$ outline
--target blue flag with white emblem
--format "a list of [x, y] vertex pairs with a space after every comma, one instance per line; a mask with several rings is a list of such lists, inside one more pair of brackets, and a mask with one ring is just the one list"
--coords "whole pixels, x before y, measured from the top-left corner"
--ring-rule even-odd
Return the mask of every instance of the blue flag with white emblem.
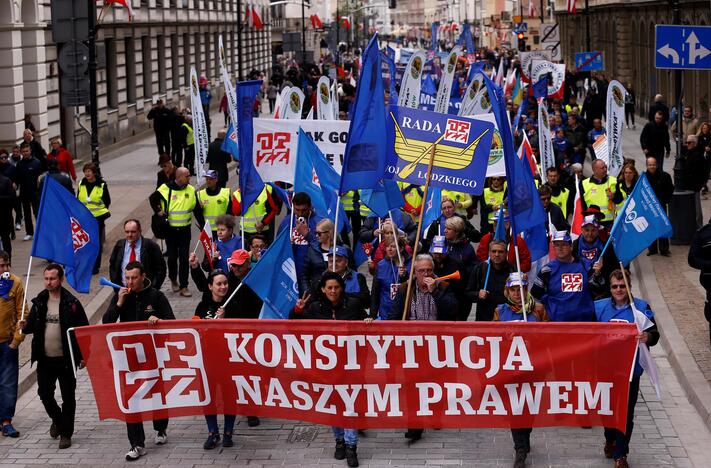
[[441, 217], [441, 196], [442, 192], [440, 188], [434, 187], [430, 187], [428, 190], [427, 200], [424, 205], [425, 211], [423, 217], [422, 239], [426, 237], [427, 231], [431, 224]]
[[239, 150], [237, 142], [237, 132], [232, 122], [230, 124], [227, 130], [226, 135], [221, 146], [221, 150], [230, 154], [235, 161], [239, 161]]
[[533, 88], [534, 97], [537, 101], [540, 98], [544, 98], [544, 99], [548, 97], [548, 75], [544, 75], [538, 82], [534, 83]]
[[644, 172], [639, 178], [634, 188], [624, 204], [613, 225], [608, 242], [612, 242], [615, 253], [621, 263], [627, 265], [653, 242], [658, 238], [671, 237], [673, 229], [663, 207], [658, 200]]
[[239, 158], [240, 162], [239, 173], [239, 179], [243, 213], [249, 208], [260, 195], [264, 187], [264, 183], [255, 168], [252, 157], [253, 153], [253, 110], [256, 97], [262, 85], [262, 80], [255, 80], [237, 83], [237, 100], [239, 119], [237, 136], [239, 143]]
[[97, 220], [85, 205], [78, 200], [52, 177], [45, 177], [31, 253], [31, 257], [38, 257], [63, 265], [68, 283], [79, 293], [89, 293], [93, 268], [99, 251], [99, 232]]
[[248, 286], [265, 302], [260, 315], [259, 319], [287, 319], [291, 310], [295, 305], [298, 299], [298, 289], [296, 269], [288, 230], [282, 230], [277, 236], [274, 242], [251, 269], [243, 280], [244, 285]]

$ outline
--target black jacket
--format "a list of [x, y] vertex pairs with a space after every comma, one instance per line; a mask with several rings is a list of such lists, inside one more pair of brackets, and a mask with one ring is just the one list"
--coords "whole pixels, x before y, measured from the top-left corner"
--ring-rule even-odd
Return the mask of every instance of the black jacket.
[[[363, 222], [358, 237], [362, 243], [368, 243], [373, 242], [376, 238], [374, 232], [378, 227], [378, 217], [368, 217]], [[407, 237], [410, 245], [414, 244], [417, 229], [417, 225], [407, 213], [401, 211], [404, 225], [403, 231]], [[381, 219], [384, 221], [390, 217]]]
[[[434, 299], [437, 310], [437, 320], [442, 321], [449, 321], [456, 320], [457, 316], [458, 308], [457, 300], [451, 288], [445, 282], [440, 282], [433, 292], [432, 295]], [[403, 284], [398, 289], [398, 291], [389, 313], [388, 320], [402, 320], [407, 290], [407, 284]], [[413, 283], [412, 287], [416, 288], [416, 280], [413, 279]], [[412, 292], [414, 297], [415, 291]]]
[[231, 155], [221, 149], [224, 139], [220, 138], [217, 138], [209, 144], [206, 162], [209, 164], [209, 169], [217, 171], [218, 175], [218, 182], [222, 184], [226, 184], [229, 178], [228, 165], [232, 159]]
[[670, 115], [669, 114], [669, 109], [667, 105], [662, 102], [656, 102], [650, 106], [647, 118], [648, 122], [654, 122], [654, 119], [656, 112], [661, 111], [663, 115], [663, 122], [668, 124]]
[[118, 294], [115, 294], [107, 310], [102, 317], [102, 323], [115, 323], [118, 319], [121, 322], [134, 322], [147, 321], [150, 316], [154, 316], [162, 320], [170, 320], [175, 318], [172, 308], [166, 297], [161, 291], [157, 290], [152, 287], [148, 287], [137, 293], [133, 292], [127, 296], [122, 306], [117, 306]]
[[[146, 272], [146, 278], [150, 281], [150, 285], [159, 291], [166, 277], [166, 264], [160, 248], [155, 242], [142, 236], [141, 238], [141, 248], [138, 256]], [[122, 266], [126, 241], [125, 239], [120, 239], [115, 245], [112, 251], [109, 262], [109, 276], [111, 281], [119, 285], [123, 284], [123, 277]]]
[[17, 181], [20, 191], [20, 197], [23, 199], [33, 199], [37, 196], [38, 180], [42, 172], [41, 164], [39, 160], [33, 157], [27, 159], [23, 158], [16, 164]]
[[[550, 216], [551, 223], [554, 225], [555, 229], [559, 231], [568, 230], [570, 227], [566, 219], [563, 215], [562, 209], [559, 206], [552, 202], [551, 201], [546, 211]], [[546, 224], [547, 229], [549, 224]]]
[[309, 244], [304, 260], [302, 272], [299, 276], [298, 280], [300, 291], [315, 291], [317, 285], [323, 274], [327, 269], [327, 263], [324, 258], [324, 254], [321, 250], [320, 244], [317, 242]]
[[684, 189], [699, 192], [704, 186], [708, 179], [708, 173], [707, 164], [701, 149], [697, 147], [693, 151], [685, 147], [682, 152], [682, 161], [684, 169], [683, 174], [682, 181]]
[[42, 193], [45, 177], [51, 177], [66, 189], [74, 196], [74, 191], [72, 181], [70, 177], [67, 174], [63, 173], [56, 169], [46, 172], [39, 180], [38, 189], [38, 193]]
[[[90, 325], [83, 307], [79, 300], [62, 286], [60, 293], [59, 316], [63, 354], [65, 359], [70, 359], [70, 345], [72, 348], [75, 360], [74, 365], [78, 366], [82, 359], [81, 351], [75, 339], [69, 344], [67, 336], [67, 329]], [[46, 290], [42, 290], [32, 301], [32, 306], [22, 333], [33, 334], [31, 346], [31, 359], [33, 363], [45, 357], [45, 335], [47, 312], [47, 304], [50, 293]]]
[[672, 196], [675, 188], [671, 177], [668, 173], [664, 172], [657, 168], [657, 171], [653, 174], [647, 171], [645, 173], [650, 184], [661, 205], [668, 205], [671, 201]]
[[171, 111], [165, 106], [161, 108], [154, 107], [148, 112], [147, 117], [150, 120], [154, 120], [153, 126], [155, 133], [160, 133], [170, 131], [174, 118]]
[[308, 303], [302, 312], [298, 313], [294, 310], [291, 311], [290, 318], [295, 319], [335, 320], [364, 320], [367, 316], [366, 312], [360, 305], [359, 300], [344, 294], [342, 301], [334, 307], [320, 292], [316, 298]]
[[701, 275], [702, 279], [706, 275], [711, 275], [711, 223], [708, 223], [696, 231], [692, 240], [691, 243], [688, 255], [688, 265], [695, 269], [701, 270]]
[[[488, 284], [486, 279], [489, 262], [482, 262], [476, 266], [469, 279], [466, 290], [466, 294], [469, 299], [477, 304], [476, 321], [491, 321], [495, 310], [498, 305], [507, 302], [504, 293], [504, 287], [509, 274], [515, 269], [507, 262], [505, 262], [502, 269], [498, 270], [492, 266], [489, 275]], [[483, 289], [485, 284], [489, 295], [484, 299], [479, 299], [479, 292]]]
[[[230, 309], [228, 318], [254, 319], [259, 317], [263, 303], [262, 299], [248, 286], [243, 285], [232, 300], [228, 305], [229, 308], [236, 306], [236, 310]], [[212, 294], [208, 287], [206, 275], [199, 266], [190, 270], [192, 279], [195, 284], [197, 289], [202, 293], [202, 301], [206, 303], [212, 301]], [[231, 295], [242, 281], [231, 272], [228, 272], [228, 289], [227, 298]]]
[[668, 128], [665, 123], [657, 124], [652, 120], [645, 125], [640, 136], [640, 144], [642, 149], [648, 151], [648, 156], [653, 156], [660, 158], [664, 156], [664, 152], [670, 152], [670, 138]]

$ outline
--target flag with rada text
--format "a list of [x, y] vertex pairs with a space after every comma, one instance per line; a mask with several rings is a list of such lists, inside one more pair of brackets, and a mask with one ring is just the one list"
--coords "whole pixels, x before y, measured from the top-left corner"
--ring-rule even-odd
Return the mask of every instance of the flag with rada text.
[[52, 177], [45, 177], [32, 247], [30, 256], [41, 258], [63, 265], [68, 283], [79, 293], [89, 293], [93, 268], [100, 249], [98, 222], [88, 208], [78, 200]]

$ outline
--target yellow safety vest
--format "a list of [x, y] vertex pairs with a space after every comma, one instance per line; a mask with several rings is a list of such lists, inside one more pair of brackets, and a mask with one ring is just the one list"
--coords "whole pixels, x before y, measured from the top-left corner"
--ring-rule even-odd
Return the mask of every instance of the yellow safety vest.
[[623, 190], [621, 190], [622, 198], [621, 202], [615, 205], [617, 214], [618, 213], [620, 213], [627, 198], [628, 198], [628, 193]]
[[610, 209], [606, 189], [609, 189], [613, 196], [616, 191], [616, 178], [612, 176], [608, 176], [608, 182], [604, 185], [595, 184], [590, 181], [590, 178], [583, 180], [582, 185], [584, 193], [582, 195], [587, 207], [594, 205], [598, 206], [604, 215], [603, 222], [609, 222], [614, 221], [614, 209]]
[[229, 207], [230, 197], [230, 188], [223, 188], [215, 195], [208, 195], [207, 189], [203, 189], [198, 192], [198, 197], [203, 210], [205, 220], [209, 222], [212, 230], [215, 231], [216, 229], [215, 219], [219, 216], [227, 213]]
[[[256, 227], [257, 223], [262, 221], [267, 214], [267, 206], [268, 196], [272, 191], [271, 186], [265, 185], [264, 189], [242, 217], [242, 225], [246, 233], [253, 234], [258, 232]], [[233, 195], [241, 207], [241, 194], [238, 189]], [[269, 230], [269, 225], [264, 225], [262, 232]]]
[[355, 202], [354, 204], [355, 191], [348, 191], [341, 196], [341, 202], [346, 212], [351, 212], [355, 210]]
[[361, 200], [359, 204], [359, 213], [361, 217], [366, 218], [372, 215], [373, 214], [371, 210], [362, 202], [362, 190], [358, 190], [359, 198]]
[[404, 200], [407, 208], [408, 206], [415, 210], [419, 211], [422, 204], [422, 199], [423, 195], [419, 193], [418, 187], [413, 184], [401, 182], [398, 182], [398, 186], [400, 187], [401, 193], [403, 193]]
[[186, 123], [183, 123], [182, 125], [187, 131], [186, 142], [187, 146], [194, 145], [194, 132], [192, 127]]
[[558, 196], [551, 195], [551, 202], [558, 206], [562, 210], [564, 218], [568, 219], [567, 218], [567, 205], [570, 194], [569, 190], [562, 187]]
[[[505, 189], [498, 191], [494, 191], [490, 188], [484, 188], [484, 202], [488, 209], [488, 223], [493, 224], [495, 215], [498, 209], [497, 207], [503, 203]], [[496, 206], [497, 208], [493, 208]]]
[[[181, 227], [190, 226], [192, 219], [192, 213], [196, 205], [196, 193], [195, 188], [189, 185], [180, 190], [171, 190], [165, 183], [159, 187], [158, 191], [168, 203], [167, 209], [169, 226], [174, 227]], [[170, 201], [168, 199], [170, 192]]]
[[94, 217], [99, 217], [109, 212], [109, 210], [105, 205], [102, 199], [105, 183], [103, 182], [99, 185], [94, 187], [90, 195], [89, 193], [88, 195], [86, 186], [82, 183], [79, 185], [77, 198], [90, 210]]
[[570, 114], [574, 106], [578, 111], [579, 114], [581, 109], [580, 106], [580, 105], [571, 106], [570, 104], [566, 104], [565, 108], [566, 112], [566, 114]]
[[472, 205], [472, 198], [469, 194], [461, 192], [449, 190], [442, 190], [441, 196], [443, 200], [446, 197], [456, 204], [458, 202], [463, 206], [456, 209], [456, 213], [462, 216], [467, 217], [467, 208]]

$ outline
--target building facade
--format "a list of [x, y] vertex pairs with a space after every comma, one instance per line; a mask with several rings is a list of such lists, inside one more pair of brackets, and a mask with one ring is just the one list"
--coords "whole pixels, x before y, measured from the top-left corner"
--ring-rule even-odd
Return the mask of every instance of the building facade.
[[[105, 52], [104, 64], [97, 74], [100, 149], [147, 130], [149, 126], [146, 116], [156, 99], [163, 99], [170, 106], [189, 107], [187, 85], [190, 67], [195, 66], [198, 74], [207, 76], [213, 90], [213, 103], [216, 107], [222, 95], [217, 48], [218, 37], [222, 35], [226, 51], [227, 68], [236, 79], [238, 68], [237, 29], [242, 22], [242, 71], [245, 78], [252, 69], [268, 73], [271, 66], [270, 30], [266, 0], [254, 0], [265, 27], [259, 30], [245, 22], [246, 2], [242, 2], [242, 12], [237, 12], [237, 0], [131, 0], [134, 16], [130, 22], [127, 8], [105, 7], [97, 1], [97, 16], [102, 13], [97, 42]], [[52, 42], [51, 19], [51, 0], [0, 0], [0, 141], [0, 147], [9, 148], [21, 139], [25, 114], [30, 114], [39, 139], [46, 149], [50, 138], [61, 135], [69, 151], [81, 158], [90, 154], [89, 135], [82, 129], [90, 126], [86, 107], [66, 108], [60, 105], [60, 85], [56, 45]]]
[[[590, 43], [593, 50], [604, 52], [605, 75], [610, 79], [616, 79], [635, 91], [638, 111], [645, 115], [656, 93], [661, 93], [669, 104], [676, 104], [675, 87], [675, 73], [669, 70], [655, 69], [655, 24], [672, 24], [672, 12], [667, 0], [590, 0]], [[585, 13], [579, 0], [577, 15], [566, 14], [565, 1], [556, 0], [556, 17], [561, 29], [561, 44], [563, 48], [563, 57], [566, 63], [574, 63], [574, 54], [586, 50], [587, 35]], [[684, 103], [693, 107], [696, 116], [707, 116], [711, 102], [711, 71], [689, 71], [683, 73], [683, 83]], [[711, 25], [711, 12], [708, 1], [680, 0], [682, 24], [706, 26]]]

